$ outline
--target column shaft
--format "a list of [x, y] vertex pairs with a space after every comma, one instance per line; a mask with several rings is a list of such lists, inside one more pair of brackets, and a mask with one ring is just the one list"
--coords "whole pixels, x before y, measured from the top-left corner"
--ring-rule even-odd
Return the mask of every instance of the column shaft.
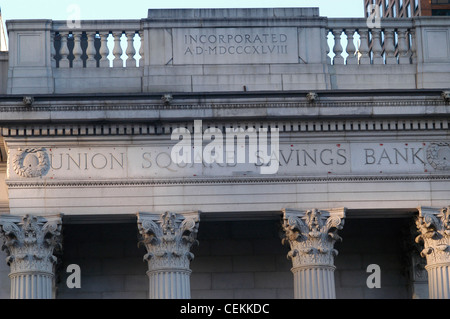
[[292, 270], [294, 277], [294, 296], [298, 299], [336, 299], [335, 289], [334, 267], [300, 267]]
[[11, 283], [11, 299], [52, 299], [53, 293], [53, 276], [46, 274], [17, 274], [13, 275], [10, 275]]
[[434, 265], [432, 266], [427, 266], [426, 268], [428, 272], [429, 288], [429, 299], [450, 299], [450, 265]]
[[149, 299], [190, 299], [190, 271], [181, 270], [179, 271], [170, 271], [152, 271], [147, 272], [149, 279]]

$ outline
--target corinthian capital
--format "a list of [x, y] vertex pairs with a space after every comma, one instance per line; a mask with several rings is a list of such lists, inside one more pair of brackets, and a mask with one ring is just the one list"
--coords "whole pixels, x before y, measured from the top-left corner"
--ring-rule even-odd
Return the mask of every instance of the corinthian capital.
[[304, 211], [300, 211], [288, 209], [284, 210], [283, 227], [285, 234], [282, 243], [289, 243], [291, 249], [287, 257], [293, 261], [293, 268], [303, 266], [311, 266], [315, 265], [326, 266], [334, 266], [334, 258], [338, 253], [334, 246], [335, 241], [343, 239], [336, 233], [343, 228], [346, 208], [327, 210], [319, 210], [315, 209]]
[[421, 256], [427, 258], [427, 265], [430, 265], [444, 263], [450, 263], [450, 206], [439, 209], [428, 207], [419, 207], [419, 214], [416, 220], [416, 225], [419, 231], [419, 234], [415, 240], [417, 244], [423, 242], [424, 248], [421, 252]]
[[53, 254], [55, 249], [61, 248], [61, 216], [45, 218], [31, 215], [26, 215], [21, 217], [8, 215], [4, 215], [0, 217], [0, 234], [4, 243], [1, 249], [6, 250], [7, 256], [7, 262], [10, 267], [11, 274], [21, 273], [40, 272], [53, 275], [53, 267], [57, 260]]
[[148, 261], [149, 271], [156, 270], [179, 269], [189, 270], [189, 265], [194, 256], [190, 251], [192, 245], [197, 243], [196, 236], [198, 231], [199, 219], [199, 212], [192, 212], [179, 214], [168, 212], [162, 214], [138, 213], [138, 228], [141, 235], [141, 239], [140, 243], [146, 247], [148, 253], [144, 256], [144, 260]]

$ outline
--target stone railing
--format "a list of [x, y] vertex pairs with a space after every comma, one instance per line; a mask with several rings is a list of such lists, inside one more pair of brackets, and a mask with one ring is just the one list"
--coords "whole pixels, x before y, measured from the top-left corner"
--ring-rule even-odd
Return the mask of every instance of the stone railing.
[[[101, 20], [99, 21], [84, 21], [80, 22], [80, 28], [69, 27], [65, 21], [54, 21], [51, 32], [51, 44], [52, 66], [59, 68], [83, 68], [125, 67], [129, 68], [143, 65], [144, 48], [143, 43], [143, 30], [139, 20], [129, 20], [109, 21]], [[121, 56], [126, 55], [126, 60]]]
[[410, 19], [381, 19], [376, 27], [370, 27], [366, 18], [348, 18], [330, 19], [318, 16], [318, 11], [297, 9], [272, 12], [276, 9], [259, 10], [229, 9], [203, 10], [199, 9], [157, 10], [142, 20], [79, 21], [79, 28], [69, 27], [66, 21], [38, 20], [13, 20], [7, 22], [10, 42], [9, 66], [7, 94], [97, 93], [134, 93], [157, 92], [162, 93], [220, 91], [280, 91], [301, 90], [316, 91], [334, 89], [395, 89], [446, 88], [450, 82], [450, 19], [438, 17], [422, 17]]
[[331, 50], [328, 47], [327, 54], [331, 51], [333, 58], [328, 55], [328, 63], [336, 65], [346, 64], [348, 65], [363, 64], [372, 64], [376, 65], [385, 64], [416, 64], [415, 34], [415, 28], [411, 19], [383, 19], [378, 28], [368, 28], [366, 19], [328, 19], [328, 29], [325, 34], [331, 42]]

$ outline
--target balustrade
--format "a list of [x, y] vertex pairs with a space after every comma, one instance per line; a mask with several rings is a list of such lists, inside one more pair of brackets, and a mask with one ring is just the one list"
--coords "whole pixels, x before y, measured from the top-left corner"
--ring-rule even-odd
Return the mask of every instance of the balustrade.
[[333, 47], [332, 52], [326, 52], [327, 56], [331, 56], [329, 63], [336, 65], [343, 64], [351, 65], [356, 64], [372, 64], [376, 65], [389, 64], [411, 64], [415, 63], [415, 33], [410, 19], [404, 19], [382, 20], [381, 28], [368, 28], [366, 19], [329, 19], [327, 34], [330, 47]]
[[51, 37], [53, 43], [51, 45], [53, 65], [59, 68], [106, 68], [110, 67], [115, 68], [129, 68], [142, 66], [144, 50], [143, 43], [143, 32], [141, 29], [139, 21], [125, 21], [116, 24], [113, 22], [81, 22], [82, 28], [78, 29], [72, 28], [68, 28], [64, 23], [57, 21], [54, 22]]
[[[55, 21], [53, 25], [51, 53], [53, 65], [60, 68], [119, 68], [123, 67], [130, 68], [142, 66], [145, 52], [143, 32], [139, 21], [130, 21], [126, 20], [117, 24], [108, 21], [96, 22], [86, 21], [81, 23], [82, 29], [71, 29], [61, 22]], [[324, 52], [328, 64], [340, 65], [371, 64], [377, 65], [386, 64], [415, 64], [415, 32], [411, 20], [407, 19], [383, 22], [380, 28], [368, 28], [366, 19], [341, 19], [329, 19], [325, 34], [326, 47]]]

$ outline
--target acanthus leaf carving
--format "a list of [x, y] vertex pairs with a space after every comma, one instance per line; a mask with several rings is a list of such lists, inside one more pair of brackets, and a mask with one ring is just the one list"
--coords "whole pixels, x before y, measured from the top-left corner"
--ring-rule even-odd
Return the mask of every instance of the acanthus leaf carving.
[[335, 242], [343, 239], [336, 233], [343, 228], [345, 213], [345, 208], [334, 210], [321, 210], [315, 209], [304, 211], [298, 211], [287, 209], [284, 212], [283, 224], [284, 236], [281, 242], [290, 244], [291, 249], [287, 257], [293, 261], [293, 268], [308, 265], [318, 265], [333, 266], [334, 262], [334, 258], [339, 253], [334, 247]]
[[7, 252], [7, 257], [6, 261], [11, 268], [11, 274], [18, 273], [44, 272], [53, 275], [54, 267], [57, 259], [53, 254], [55, 250], [62, 248], [61, 239], [61, 218], [59, 217], [48, 220], [46, 218], [29, 215], [25, 215], [20, 217], [5, 215], [0, 217], [0, 233], [4, 243], [2, 247]]
[[167, 269], [184, 269], [188, 270], [190, 261], [194, 259], [194, 255], [190, 252], [191, 246], [197, 243], [196, 237], [198, 229], [199, 219], [199, 212], [180, 214], [170, 212], [166, 212], [162, 214], [156, 214], [138, 213], [138, 229], [141, 236], [140, 243], [144, 245], [147, 251], [143, 259], [148, 262], [149, 267], [149, 271]]
[[416, 226], [420, 234], [415, 239], [416, 243], [423, 243], [423, 248], [420, 254], [421, 256], [426, 258], [428, 266], [429, 265], [444, 263], [450, 263], [450, 253], [449, 249], [450, 245], [450, 206], [439, 209], [436, 209], [428, 207], [419, 207], [419, 214], [416, 219]]

